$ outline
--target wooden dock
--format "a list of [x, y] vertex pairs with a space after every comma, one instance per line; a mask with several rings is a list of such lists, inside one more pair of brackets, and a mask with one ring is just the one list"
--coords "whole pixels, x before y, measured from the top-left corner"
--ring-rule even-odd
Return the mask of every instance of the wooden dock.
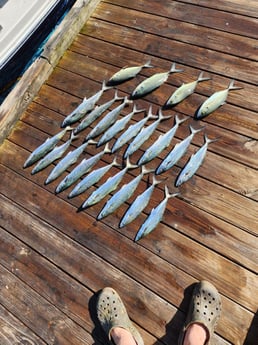
[[[215, 344], [257, 345], [258, 340], [258, 240], [258, 111], [257, 92], [258, 4], [256, 0], [219, 0], [212, 2], [201, 0], [168, 1], [104, 0], [96, 3], [96, 7], [56, 66], [52, 64], [49, 76], [28, 106], [25, 99], [33, 97], [33, 85], [18, 103], [0, 108], [0, 128], [11, 127], [0, 147], [0, 197], [1, 201], [0, 222], [0, 344], [49, 344], [62, 345], [103, 344], [108, 341], [96, 321], [95, 306], [97, 292], [106, 286], [111, 286], [119, 292], [133, 321], [139, 329], [146, 344], [176, 344], [187, 310], [193, 284], [202, 279], [209, 280], [217, 287], [222, 297], [222, 315], [215, 333]], [[147, 96], [134, 102], [138, 108], [152, 109], [155, 114], [175, 89], [183, 83], [196, 80], [201, 70], [213, 79], [198, 84], [195, 93], [172, 109], [164, 110], [164, 115], [172, 115], [171, 119], [161, 122], [156, 132], [130, 159], [134, 164], [153, 141], [174, 125], [174, 114], [190, 118], [180, 125], [170, 146], [146, 166], [155, 168], [177, 142], [188, 136], [190, 123], [196, 128], [204, 126], [208, 138], [220, 138], [209, 145], [205, 161], [194, 177], [179, 188], [174, 187], [175, 178], [188, 159], [204, 142], [203, 132], [196, 134], [186, 155], [171, 169], [158, 177], [165, 180], [157, 185], [147, 208], [135, 221], [120, 230], [118, 224], [129, 204], [152, 182], [152, 176], [144, 176], [133, 197], [110, 216], [98, 222], [96, 217], [109, 197], [81, 212], [76, 212], [82, 203], [96, 187], [73, 199], [66, 198], [73, 187], [55, 196], [55, 188], [65, 174], [48, 185], [43, 185], [54, 164], [36, 175], [31, 175], [32, 167], [23, 170], [23, 165], [29, 154], [48, 137], [57, 133], [63, 120], [85, 97], [89, 97], [101, 89], [103, 80], [107, 80], [122, 67], [145, 64], [150, 58], [154, 68], [145, 68], [136, 78], [117, 86], [119, 96], [129, 96], [138, 83], [154, 73], [168, 71], [172, 62], [185, 71], [169, 75], [167, 82]], [[135, 234], [147, 215], [164, 197], [165, 183], [171, 192], [180, 191], [180, 196], [169, 199], [163, 220], [153, 232], [138, 242], [134, 242]], [[193, 119], [196, 109], [213, 92], [227, 88], [232, 79], [243, 89], [229, 91], [228, 102], [200, 122]], [[104, 149], [89, 144], [79, 161]], [[127, 172], [120, 186], [128, 182], [140, 172], [140, 167]], [[101, 104], [114, 97], [114, 88], [104, 92], [97, 104]], [[78, 147], [90, 129], [86, 129], [71, 143], [72, 148]], [[113, 160], [115, 154], [105, 154], [96, 167], [104, 166]], [[15, 124], [7, 119], [19, 108], [23, 112]], [[113, 166], [98, 185], [121, 169]], [[144, 112], [133, 116], [130, 125], [144, 117]], [[116, 153], [121, 163], [124, 148]], [[134, 105], [129, 105], [122, 113], [127, 115]], [[17, 89], [12, 92], [20, 97]], [[62, 141], [69, 138], [68, 132]]]

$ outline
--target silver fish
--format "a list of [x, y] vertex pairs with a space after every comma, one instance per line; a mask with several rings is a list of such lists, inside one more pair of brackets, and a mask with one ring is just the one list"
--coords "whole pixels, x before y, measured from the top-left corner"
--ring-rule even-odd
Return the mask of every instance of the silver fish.
[[131, 197], [139, 184], [143, 176], [144, 175], [149, 173], [153, 171], [154, 170], [146, 169], [143, 165], [141, 173], [128, 183], [123, 185], [121, 189], [112, 196], [106, 203], [101, 211], [97, 217], [98, 221], [99, 220], [107, 216], [113, 212], [127, 200]]
[[145, 151], [141, 157], [138, 162], [138, 166], [139, 165], [145, 164], [153, 159], [159, 155], [165, 148], [169, 146], [180, 124], [188, 119], [188, 117], [181, 119], [180, 120], [176, 114], [175, 116], [175, 125], [166, 133], [162, 135], [160, 135], [158, 139]]
[[234, 80], [232, 80], [229, 85], [227, 89], [222, 90], [218, 91], [213, 94], [207, 99], [206, 99], [196, 112], [195, 117], [197, 119], [201, 119], [205, 117], [217, 109], [221, 106], [226, 103], [226, 100], [228, 96], [229, 91], [231, 90], [235, 90], [242, 89], [242, 87], [238, 87], [234, 86]]
[[167, 80], [169, 75], [172, 73], [184, 71], [180, 69], [176, 69], [175, 64], [176, 63], [173, 63], [170, 70], [167, 72], [157, 73], [146, 79], [137, 86], [134, 90], [131, 95], [131, 98], [139, 98], [151, 92], [156, 89], [163, 84]]
[[115, 157], [113, 161], [109, 164], [102, 167], [94, 170], [91, 172], [80, 181], [74, 188], [70, 193], [67, 198], [72, 198], [81, 194], [96, 183], [110, 170], [112, 166], [120, 166], [118, 165], [116, 157]]
[[190, 124], [190, 128], [191, 134], [188, 136], [183, 140], [175, 145], [174, 147], [168, 154], [157, 168], [155, 172], [157, 175], [162, 173], [173, 167], [186, 152], [195, 134], [203, 130], [203, 127], [198, 129], [194, 129]]
[[118, 97], [118, 93], [116, 89], [115, 93], [114, 98], [107, 102], [101, 105], [97, 106], [89, 113], [87, 115], [78, 126], [74, 129], [74, 133], [77, 134], [85, 129], [89, 126], [96, 120], [108, 109], [117, 101], [123, 99], [123, 97]]
[[23, 168], [26, 168], [32, 165], [47, 154], [49, 152], [50, 152], [63, 137], [67, 131], [73, 130], [73, 128], [69, 126], [64, 129], [55, 135], [46, 139], [43, 143], [32, 152], [26, 161], [23, 166]]
[[85, 97], [83, 101], [79, 104], [77, 108], [70, 113], [64, 120], [61, 125], [62, 128], [72, 124], [76, 122], [82, 118], [85, 114], [93, 109], [96, 103], [100, 98], [104, 91], [110, 89], [110, 87], [106, 86], [105, 81], [103, 81], [102, 87], [100, 91], [99, 91], [88, 99]]
[[117, 72], [111, 77], [107, 83], [107, 85], [117, 85], [128, 80], [133, 78], [144, 68], [149, 68], [153, 67], [150, 63], [151, 61], [149, 60], [148, 62], [143, 65], [139, 66], [127, 67], [123, 68]]
[[121, 135], [115, 142], [111, 150], [112, 153], [116, 152], [116, 151], [138, 134], [138, 133], [145, 124], [149, 119], [156, 119], [157, 117], [152, 114], [152, 109], [150, 106], [147, 116], [138, 122], [129, 126]]
[[148, 204], [152, 194], [156, 185], [162, 181], [160, 181], [156, 180], [155, 176], [153, 176], [153, 182], [142, 194], [138, 195], [136, 199], [135, 199], [127, 210], [120, 222], [119, 227], [121, 228], [130, 223], [139, 216], [139, 215], [145, 208]]
[[218, 138], [214, 139], [209, 139], [205, 134], [205, 142], [203, 146], [195, 153], [194, 153], [181, 171], [177, 178], [175, 182], [175, 186], [178, 187], [191, 178], [196, 172], [199, 168], [203, 162], [207, 151], [208, 145], [209, 143], [214, 142], [218, 140]]
[[45, 186], [46, 185], [53, 181], [58, 177], [70, 166], [74, 164], [75, 164], [79, 157], [89, 144], [96, 144], [96, 142], [94, 141], [87, 141], [72, 151], [68, 152], [68, 154], [58, 162], [58, 163], [52, 170], [47, 178], [45, 182]]
[[89, 197], [82, 205], [80, 209], [84, 209], [99, 202], [100, 201], [107, 195], [116, 189], [121, 181], [123, 177], [126, 173], [128, 169], [132, 169], [137, 167], [136, 165], [132, 165], [129, 161], [129, 159], [128, 158], [126, 165], [126, 167], [118, 172], [118, 173], [111, 177], [93, 192]]
[[125, 128], [127, 124], [131, 119], [134, 114], [139, 113], [145, 111], [145, 109], [137, 109], [136, 105], [134, 103], [133, 111], [128, 114], [114, 123], [111, 127], [107, 129], [107, 130], [98, 141], [97, 146], [98, 147], [104, 144], [112, 139], [116, 134], [120, 132]]
[[81, 177], [85, 174], [102, 158], [105, 153], [109, 153], [111, 152], [107, 144], [104, 149], [104, 150], [87, 159], [85, 158], [60, 182], [55, 191], [56, 194], [62, 192], [73, 184]]
[[124, 154], [125, 159], [132, 154], [143, 145], [143, 143], [147, 141], [156, 129], [161, 121], [171, 118], [171, 116], [164, 116], [161, 109], [159, 111], [159, 118], [154, 122], [148, 126], [147, 127], [143, 127], [139, 133], [138, 133], [129, 145], [126, 150]]
[[144, 222], [141, 226], [136, 235], [134, 241], [137, 241], [144, 237], [155, 229], [162, 219], [165, 211], [168, 200], [170, 198], [177, 196], [179, 193], [170, 194], [167, 186], [165, 186], [165, 197], [161, 202], [159, 205], [152, 209], [151, 213], [148, 216]]
[[196, 87], [199, 82], [206, 81], [212, 79], [209, 77], [203, 77], [203, 72], [201, 72], [197, 80], [186, 84], [182, 84], [180, 87], [175, 90], [168, 100], [165, 105], [167, 107], [175, 105], [179, 103], [189, 96], [194, 92]]
[[108, 128], [116, 121], [119, 115], [124, 108], [130, 103], [133, 103], [126, 97], [125, 96], [123, 103], [118, 106], [106, 114], [91, 131], [87, 136], [85, 140], [88, 140], [94, 138], [105, 131]]
[[56, 160], [60, 158], [61, 158], [64, 153], [68, 148], [73, 140], [76, 138], [78, 138], [72, 133], [70, 139], [68, 140], [63, 144], [59, 146], [54, 147], [54, 149], [48, 153], [45, 157], [41, 159], [33, 169], [31, 173], [32, 174], [34, 174], [42, 170], [48, 166]]

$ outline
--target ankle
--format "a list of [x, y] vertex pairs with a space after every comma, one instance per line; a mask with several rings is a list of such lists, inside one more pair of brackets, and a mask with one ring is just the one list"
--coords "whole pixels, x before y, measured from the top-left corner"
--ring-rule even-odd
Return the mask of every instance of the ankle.
[[204, 326], [201, 324], [197, 323], [193, 323], [188, 327], [186, 332], [185, 335], [183, 345], [204, 345], [209, 336], [205, 326]]

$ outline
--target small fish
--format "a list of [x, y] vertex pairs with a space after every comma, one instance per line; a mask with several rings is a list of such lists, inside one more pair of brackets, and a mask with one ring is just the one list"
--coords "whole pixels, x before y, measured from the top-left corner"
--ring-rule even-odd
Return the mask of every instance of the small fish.
[[74, 133], [77, 134], [85, 129], [89, 126], [96, 120], [108, 109], [117, 101], [123, 99], [123, 97], [118, 97], [118, 93], [116, 89], [115, 93], [114, 98], [107, 102], [101, 105], [97, 106], [89, 113], [87, 115], [79, 125], [74, 129]]
[[175, 124], [168, 132], [164, 134], [159, 136], [159, 137], [143, 154], [139, 160], [137, 164], [140, 165], [145, 164], [153, 159], [159, 155], [165, 148], [169, 146], [180, 124], [188, 119], [188, 117], [181, 119], [180, 120], [176, 114], [175, 117]]
[[228, 96], [229, 91], [231, 90], [235, 90], [242, 89], [242, 87], [238, 87], [234, 86], [234, 80], [232, 80], [229, 85], [227, 89], [222, 90], [218, 91], [213, 94], [207, 99], [206, 99], [198, 109], [195, 115], [196, 120], [197, 119], [201, 119], [205, 117], [217, 109], [221, 106], [226, 103], [226, 100]]
[[112, 153], [116, 152], [116, 151], [138, 134], [138, 133], [149, 119], [156, 119], [157, 117], [152, 114], [152, 107], [150, 106], [147, 117], [144, 118], [138, 122], [129, 126], [126, 130], [126, 131], [122, 133], [120, 137], [116, 140], [111, 150]]
[[63, 144], [59, 146], [54, 147], [54, 149], [48, 153], [45, 157], [41, 159], [33, 169], [31, 173], [32, 175], [42, 170], [48, 166], [56, 160], [62, 157], [62, 156], [66, 150], [67, 150], [71, 143], [77, 136], [76, 137], [73, 133], [73, 131], [69, 140], [68, 140]]
[[191, 134], [183, 140], [175, 145], [174, 147], [168, 154], [157, 168], [155, 172], [156, 175], [160, 174], [164, 172], [173, 167], [186, 152], [195, 134], [203, 130], [203, 127], [198, 129], [194, 129], [190, 124], [190, 128]]
[[110, 89], [110, 87], [106, 86], [105, 81], [103, 81], [102, 87], [100, 91], [99, 91], [88, 99], [85, 97], [83, 101], [79, 104], [77, 108], [70, 113], [64, 120], [61, 125], [62, 129], [63, 128], [76, 122], [82, 118], [85, 114], [93, 109], [96, 103], [100, 98], [104, 91]]
[[144, 222], [141, 226], [136, 235], [134, 240], [135, 242], [139, 240], [144, 237], [155, 229], [162, 219], [165, 211], [168, 200], [170, 198], [177, 196], [179, 193], [170, 194], [167, 186], [165, 186], [165, 197], [161, 202], [159, 205], [152, 209], [151, 213], [148, 216]]
[[97, 217], [98, 221], [99, 220], [107, 216], [113, 212], [127, 200], [131, 197], [139, 184], [143, 176], [144, 175], [149, 173], [153, 171], [154, 170], [146, 169], [143, 165], [141, 173], [128, 183], [123, 185], [121, 189], [117, 192], [108, 200], [103, 208]]
[[203, 72], [201, 72], [197, 80], [186, 84], [182, 84], [179, 88], [178, 87], [170, 97], [167, 102], [166, 101], [165, 107], [173, 106], [179, 103], [189, 96], [194, 92], [196, 87], [199, 82], [210, 80], [212, 78], [207, 77], [203, 77]]
[[131, 119], [134, 114], [139, 113], [145, 111], [145, 109], [137, 109], [136, 105], [134, 103], [133, 111], [119, 120], [117, 121], [109, 128], [107, 130], [102, 136], [99, 141], [98, 140], [97, 147], [98, 147], [104, 144], [112, 139], [116, 134], [120, 132], [125, 128], [127, 124]]
[[136, 199], [135, 199], [127, 210], [120, 222], [119, 227], [121, 228], [130, 223], [139, 216], [139, 215], [145, 208], [148, 204], [152, 194], [156, 185], [162, 181], [157, 181], [155, 176], [153, 176], [153, 182], [142, 194], [138, 195]]
[[167, 81], [168, 77], [171, 73], [180, 72], [184, 71], [180, 69], [176, 69], [175, 64], [176, 63], [173, 63], [170, 70], [167, 72], [157, 73], [146, 79], [137, 86], [132, 93], [131, 96], [133, 99], [142, 97], [147, 94], [158, 88], [160, 86], [165, 82]]
[[208, 145], [209, 143], [214, 142], [218, 140], [218, 138], [214, 139], [209, 139], [205, 134], [205, 142], [203, 146], [195, 153], [194, 153], [181, 171], [177, 178], [175, 182], [175, 186], [178, 187], [191, 178], [196, 172], [199, 168], [203, 162], [207, 151]]
[[57, 194], [63, 191], [69, 187], [77, 181], [81, 177], [85, 174], [102, 158], [105, 153], [109, 153], [111, 152], [107, 144], [104, 149], [104, 150], [91, 157], [87, 159], [85, 158], [60, 182], [55, 191], [56, 195]]
[[81, 145], [72, 151], [68, 152], [68, 154], [58, 162], [58, 164], [53, 168], [45, 182], [45, 186], [46, 185], [53, 181], [58, 177], [70, 166], [76, 163], [77, 160], [82, 153], [88, 145], [89, 144], [96, 144], [96, 142], [94, 141], [89, 141]]
[[148, 126], [147, 127], [143, 127], [139, 133], [138, 133], [129, 145], [126, 150], [124, 154], [124, 159], [131, 155], [138, 149], [143, 145], [143, 143], [147, 141], [156, 129], [161, 121], [171, 118], [171, 116], [164, 116], [160, 108], [159, 113], [159, 118], [154, 122]]
[[119, 166], [115, 157], [113, 161], [109, 164], [102, 167], [94, 170], [91, 172], [80, 181], [74, 188], [70, 193], [68, 196], [69, 199], [72, 198], [81, 194], [96, 183], [110, 170], [112, 166]]
[[73, 130], [73, 128], [69, 126], [64, 129], [52, 137], [46, 139], [44, 143], [43, 143], [32, 152], [26, 161], [23, 166], [23, 168], [26, 168], [32, 165], [47, 154], [49, 152], [50, 152], [63, 137], [67, 131]]
[[143, 65], [139, 66], [131, 67], [127, 67], [123, 68], [116, 73], [111, 77], [107, 83], [108, 87], [110, 85], [114, 86], [124, 82], [135, 77], [143, 68], [149, 68], [153, 67], [150, 63], [151, 61], [149, 60], [148, 62]]
[[123, 177], [126, 173], [128, 169], [132, 169], [137, 167], [136, 165], [132, 165], [129, 161], [129, 159], [128, 158], [126, 165], [126, 167], [118, 172], [118, 173], [111, 177], [93, 192], [89, 197], [82, 205], [80, 209], [84, 209], [99, 202], [100, 201], [107, 195], [116, 189], [121, 181]]
[[108, 128], [116, 121], [119, 115], [124, 108], [130, 103], [133, 103], [126, 97], [125, 96], [123, 103], [118, 106], [114, 109], [107, 113], [98, 123], [87, 136], [85, 140], [88, 140], [94, 138], [105, 131]]

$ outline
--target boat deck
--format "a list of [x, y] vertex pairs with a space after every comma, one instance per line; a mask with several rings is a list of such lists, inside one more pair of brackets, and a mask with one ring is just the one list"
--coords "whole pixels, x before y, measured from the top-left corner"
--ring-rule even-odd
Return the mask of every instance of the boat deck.
[[[183, 324], [194, 283], [202, 279], [209, 280], [217, 287], [222, 297], [222, 314], [215, 335], [215, 344], [256, 345], [258, 337], [258, 278], [258, 202], [258, 131], [257, 72], [258, 4], [256, 0], [237, 0], [209, 2], [201, 0], [167, 1], [106, 0], [100, 2], [33, 101], [24, 112], [0, 147], [1, 208], [0, 215], [0, 341], [1, 345], [18, 344], [105, 344], [107, 340], [96, 321], [95, 305], [97, 292], [106, 286], [111, 286], [119, 292], [133, 321], [139, 329], [146, 344], [176, 344], [179, 332]], [[155, 114], [174, 90], [183, 83], [196, 80], [201, 70], [213, 79], [198, 84], [195, 93], [172, 109], [164, 110], [164, 114], [173, 116], [163, 121], [148, 141], [131, 156], [131, 162], [136, 163], [141, 154], [160, 135], [173, 126], [175, 115], [190, 118], [180, 125], [170, 146], [145, 167], [155, 168], [175, 144], [187, 136], [190, 123], [196, 128], [204, 126], [207, 137], [219, 139], [210, 144], [204, 162], [193, 178], [178, 188], [174, 187], [175, 178], [188, 159], [204, 142], [203, 132], [196, 134], [186, 155], [171, 169], [158, 177], [162, 182], [157, 185], [147, 208], [137, 219], [122, 229], [117, 225], [129, 205], [152, 181], [152, 174], [144, 176], [133, 197], [111, 215], [99, 221], [95, 219], [109, 197], [83, 211], [76, 212], [82, 203], [96, 187], [73, 199], [66, 198], [71, 188], [55, 196], [55, 188], [64, 175], [48, 185], [43, 185], [54, 164], [36, 175], [31, 175], [32, 168], [23, 169], [23, 165], [29, 154], [47, 138], [59, 132], [62, 120], [83, 100], [100, 90], [103, 80], [107, 80], [122, 67], [140, 65], [150, 60], [154, 68], [144, 68], [137, 77], [116, 87], [120, 96], [129, 95], [138, 83], [154, 73], [168, 71], [173, 61], [184, 72], [171, 74], [162, 86], [144, 98], [133, 101], [140, 108], [149, 109], [150, 104]], [[134, 242], [135, 234], [151, 209], [163, 200], [165, 183], [171, 192], [179, 191], [180, 195], [169, 199], [163, 220], [154, 231], [138, 242]], [[193, 120], [194, 112], [203, 101], [214, 92], [226, 88], [232, 79], [243, 89], [230, 91], [227, 103], [201, 121]], [[79, 160], [92, 156], [104, 148], [89, 145]], [[114, 88], [103, 92], [98, 104], [102, 104], [114, 97]], [[127, 172], [121, 185], [128, 182], [141, 171], [139, 167]], [[115, 154], [105, 154], [96, 167], [104, 166], [113, 160]], [[90, 129], [88, 128], [72, 142], [72, 147], [78, 147]], [[143, 118], [144, 113], [138, 113], [130, 121], [130, 125]], [[112, 167], [106, 177], [113, 175], [122, 168]], [[118, 161], [122, 163], [123, 148], [117, 152]], [[126, 114], [133, 108], [131, 104], [122, 113]], [[64, 141], [70, 136], [67, 132]]]

